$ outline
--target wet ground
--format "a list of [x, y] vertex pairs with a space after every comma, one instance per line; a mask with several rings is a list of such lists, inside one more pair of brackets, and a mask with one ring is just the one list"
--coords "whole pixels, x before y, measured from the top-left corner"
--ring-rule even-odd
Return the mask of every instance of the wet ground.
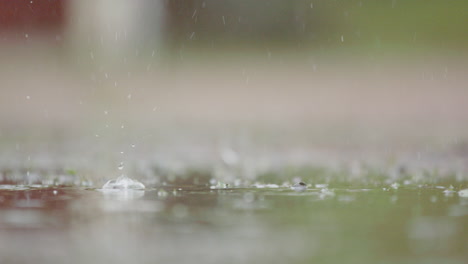
[[[468, 99], [466, 59], [455, 57], [388, 58], [382, 61], [372, 57], [324, 58], [312, 53], [292, 56], [280, 53], [257, 57], [229, 55], [206, 59], [182, 57], [175, 61], [157, 60], [148, 49], [137, 62], [109, 65], [98, 58], [91, 60], [88, 51], [75, 57], [55, 51], [5, 49], [1, 56], [7, 63], [1, 64], [0, 129], [0, 263], [251, 263], [466, 263], [468, 248], [468, 199], [465, 191], [468, 187]], [[145, 190], [99, 190], [108, 181], [116, 178], [122, 173], [145, 184]], [[303, 180], [309, 187], [304, 191], [291, 190], [290, 186]]]
[[2, 263], [161, 263], [167, 261], [171, 263], [407, 263], [464, 263], [468, 257], [468, 199], [465, 191], [459, 192], [467, 184], [459, 184], [452, 187], [433, 184], [414, 184], [410, 182], [361, 186], [324, 184], [307, 182], [308, 188], [304, 191], [293, 190], [285, 183], [283, 187], [275, 184], [254, 184], [248, 187], [231, 188], [222, 183], [213, 181], [209, 184], [189, 185], [167, 185], [139, 190], [106, 190], [74, 186], [16, 185], [0, 184], [0, 256]]

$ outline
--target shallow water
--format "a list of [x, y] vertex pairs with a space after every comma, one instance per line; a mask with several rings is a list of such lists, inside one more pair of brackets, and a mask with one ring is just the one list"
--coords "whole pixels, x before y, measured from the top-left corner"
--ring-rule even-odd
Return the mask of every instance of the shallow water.
[[458, 190], [467, 186], [455, 186], [452, 191], [448, 186], [424, 185], [392, 185], [367, 188], [326, 185], [309, 184], [307, 191], [295, 191], [290, 188], [272, 185], [259, 185], [247, 188], [221, 188], [204, 185], [169, 185], [141, 190], [110, 190], [70, 186], [66, 187], [38, 185], [0, 185], [0, 263], [160, 263], [167, 260], [173, 263], [340, 263], [464, 263], [468, 257], [468, 198], [459, 195]]

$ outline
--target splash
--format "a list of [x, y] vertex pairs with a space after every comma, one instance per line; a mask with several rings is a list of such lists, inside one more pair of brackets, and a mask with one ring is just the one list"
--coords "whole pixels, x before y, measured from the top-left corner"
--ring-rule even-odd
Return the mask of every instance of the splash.
[[145, 189], [145, 186], [140, 182], [136, 180], [134, 180], [130, 178], [125, 175], [122, 175], [116, 179], [110, 180], [106, 183], [103, 185], [102, 189], [133, 189], [137, 190], [141, 189]]

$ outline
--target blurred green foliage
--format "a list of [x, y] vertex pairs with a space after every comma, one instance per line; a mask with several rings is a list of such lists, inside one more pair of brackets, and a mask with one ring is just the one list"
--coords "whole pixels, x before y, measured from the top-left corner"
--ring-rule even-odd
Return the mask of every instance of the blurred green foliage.
[[185, 46], [235, 46], [244, 45], [295, 46], [299, 48], [349, 48], [367, 50], [407, 50], [434, 49], [464, 51], [468, 45], [468, 35], [465, 30], [468, 23], [468, 0], [408, 0], [404, 1], [392, 0], [314, 0], [310, 1], [300, 0], [291, 1], [271, 0], [248, 1], [242, 0], [204, 1], [200, 0], [192, 1], [173, 1], [170, 7], [170, 18], [168, 28], [170, 39]]

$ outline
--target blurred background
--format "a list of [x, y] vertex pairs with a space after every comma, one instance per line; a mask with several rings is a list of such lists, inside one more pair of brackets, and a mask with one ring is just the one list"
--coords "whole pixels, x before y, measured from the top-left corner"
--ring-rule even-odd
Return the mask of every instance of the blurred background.
[[466, 177], [468, 149], [468, 33], [468, 2], [463, 0], [444, 1], [440, 0], [285, 1], [275, 0], [186, 0], [160, 1], [86, 0], [14, 1], [0, 0], [0, 156], [4, 168], [20, 168], [37, 171], [38, 178], [52, 169], [63, 173], [70, 169], [90, 178], [116, 176], [118, 162], [124, 161], [135, 170], [153, 162], [176, 171], [189, 167], [211, 167], [217, 163], [243, 167], [242, 176], [255, 177], [260, 171], [279, 166], [311, 165], [332, 168], [346, 167], [359, 172], [360, 164], [369, 164], [386, 168], [417, 167]]

